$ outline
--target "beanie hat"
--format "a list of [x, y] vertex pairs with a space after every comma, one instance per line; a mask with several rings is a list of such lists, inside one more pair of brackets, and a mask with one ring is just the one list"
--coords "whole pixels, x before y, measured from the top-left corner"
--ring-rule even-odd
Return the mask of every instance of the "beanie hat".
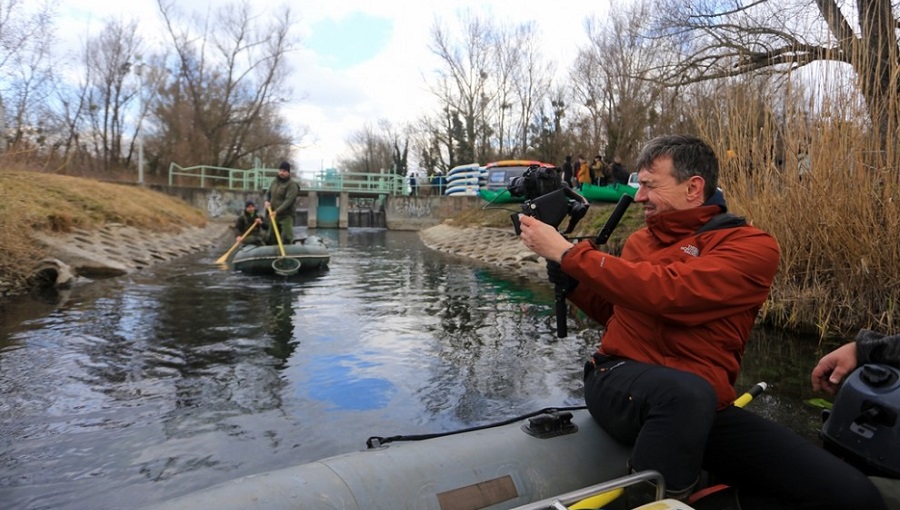
[[291, 168], [291, 167], [290, 163], [286, 161], [282, 161], [279, 166], [279, 170], [285, 170], [289, 172], [290, 172]]
[[247, 200], [245, 203], [245, 208], [251, 206], [257, 207], [254, 201], [252, 200]]

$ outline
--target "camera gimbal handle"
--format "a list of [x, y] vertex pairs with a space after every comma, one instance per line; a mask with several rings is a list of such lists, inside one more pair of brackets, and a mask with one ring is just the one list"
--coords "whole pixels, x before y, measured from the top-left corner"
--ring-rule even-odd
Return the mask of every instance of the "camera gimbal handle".
[[[620, 198], [612, 212], [595, 240], [595, 245], [599, 246], [605, 244], [614, 230], [618, 225], [627, 209], [633, 201], [633, 197], [628, 194], [623, 194]], [[557, 323], [557, 338], [563, 338], [567, 336], [567, 324], [566, 319], [567, 315], [566, 292], [564, 285], [556, 283], [554, 288], [555, 294], [556, 317]], [[547, 262], [550, 264], [556, 262]]]

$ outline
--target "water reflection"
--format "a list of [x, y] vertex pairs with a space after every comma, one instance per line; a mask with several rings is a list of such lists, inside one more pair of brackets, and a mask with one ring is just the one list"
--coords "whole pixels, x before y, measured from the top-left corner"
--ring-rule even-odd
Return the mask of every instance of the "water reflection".
[[[548, 406], [581, 404], [581, 365], [597, 342], [597, 326], [575, 313], [569, 318], [569, 338], [556, 339], [552, 287], [494, 268], [479, 266], [423, 248], [415, 233], [355, 229], [317, 231], [332, 247], [332, 262], [326, 271], [289, 277], [259, 277], [221, 271], [211, 264], [227, 247], [153, 268], [132, 276], [80, 285], [64, 296], [23, 299], [3, 304], [0, 326], [0, 496], [5, 508], [131, 508], [238, 477], [363, 448], [368, 436], [436, 432], [501, 420]], [[815, 343], [761, 331], [753, 334], [739, 388], [764, 379], [774, 387], [751, 408], [804, 432], [814, 431], [817, 412], [804, 408], [801, 400], [808, 397], [808, 372], [816, 358]]]

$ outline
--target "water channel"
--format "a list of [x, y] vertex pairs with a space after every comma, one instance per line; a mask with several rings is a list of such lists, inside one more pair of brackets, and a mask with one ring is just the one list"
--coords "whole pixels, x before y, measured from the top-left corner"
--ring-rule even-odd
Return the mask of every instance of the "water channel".
[[[570, 317], [568, 338], [557, 338], [551, 285], [424, 248], [416, 233], [370, 229], [318, 230], [332, 248], [332, 261], [327, 271], [287, 278], [251, 276], [222, 270], [212, 263], [228, 246], [146, 269], [129, 276], [83, 283], [59, 295], [26, 297], [0, 304], [0, 507], [6, 509], [76, 509], [135, 508], [241, 476], [362, 449], [367, 437], [438, 432], [499, 421], [549, 406], [580, 405], [582, 362], [597, 344], [597, 326], [576, 315]], [[749, 407], [814, 439], [820, 412], [802, 403], [811, 396], [807, 375], [817, 356], [815, 341], [757, 330], [746, 355], [739, 390], [763, 379], [773, 387]]]

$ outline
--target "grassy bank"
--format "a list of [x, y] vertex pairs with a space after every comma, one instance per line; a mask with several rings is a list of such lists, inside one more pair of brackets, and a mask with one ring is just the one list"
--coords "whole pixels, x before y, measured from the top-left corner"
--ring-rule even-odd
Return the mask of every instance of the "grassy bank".
[[152, 231], [176, 231], [186, 226], [203, 226], [206, 222], [205, 213], [176, 198], [136, 186], [108, 183], [90, 179], [27, 171], [0, 171], [0, 215], [4, 219], [0, 224], [0, 250], [4, 254], [0, 261], [0, 279], [14, 286], [22, 285], [26, 276], [36, 261], [48, 255], [32, 237], [35, 231], [67, 233], [76, 228], [90, 229], [95, 226], [114, 222]]

